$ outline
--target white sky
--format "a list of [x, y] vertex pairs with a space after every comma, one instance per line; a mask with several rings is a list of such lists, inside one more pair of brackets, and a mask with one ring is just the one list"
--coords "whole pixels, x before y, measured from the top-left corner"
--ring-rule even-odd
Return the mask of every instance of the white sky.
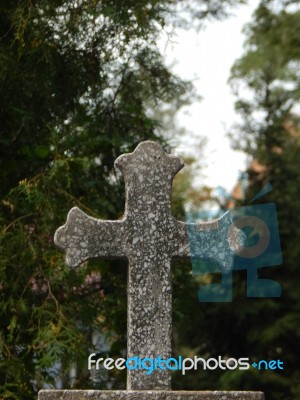
[[193, 104], [178, 114], [178, 125], [185, 127], [191, 134], [184, 137], [177, 151], [178, 155], [185, 152], [190, 153], [195, 147], [195, 137], [205, 136], [208, 142], [204, 148], [204, 163], [208, 166], [204, 169], [205, 179], [201, 181], [213, 187], [220, 185], [230, 192], [237, 180], [239, 171], [244, 169], [246, 158], [245, 154], [231, 150], [229, 140], [225, 135], [225, 126], [227, 130], [232, 124], [239, 120], [234, 110], [234, 98], [227, 83], [230, 73], [230, 69], [236, 59], [242, 55], [245, 37], [242, 33], [242, 26], [251, 20], [252, 13], [258, 4], [258, 0], [250, 0], [248, 6], [241, 6], [232, 11], [233, 16], [221, 22], [217, 21], [206, 23], [206, 28], [197, 33], [194, 29], [187, 31], [178, 29], [172, 39], [172, 43], [166, 44], [166, 38], [162, 39], [160, 46], [162, 52], [165, 56], [168, 65], [173, 64], [172, 71], [181, 77], [192, 81], [197, 89], [198, 94], [202, 96], [202, 100]]

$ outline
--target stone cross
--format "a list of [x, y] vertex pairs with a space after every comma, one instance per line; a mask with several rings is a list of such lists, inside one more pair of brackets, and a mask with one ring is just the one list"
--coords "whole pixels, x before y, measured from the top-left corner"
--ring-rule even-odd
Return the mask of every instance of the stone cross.
[[[55, 235], [55, 244], [66, 251], [66, 261], [69, 266], [74, 267], [91, 258], [121, 258], [126, 257], [129, 261], [128, 284], [128, 357], [153, 358], [160, 356], [163, 360], [171, 357], [171, 310], [172, 298], [171, 275], [171, 260], [175, 257], [190, 257], [190, 247], [187, 223], [178, 221], [173, 217], [171, 208], [172, 182], [175, 174], [185, 165], [180, 158], [166, 154], [158, 143], [147, 141], [139, 144], [133, 153], [122, 155], [115, 161], [115, 166], [123, 172], [126, 188], [126, 204], [123, 219], [114, 221], [91, 218], [76, 207], [69, 212], [66, 224], [58, 229]], [[156, 369], [151, 375], [146, 375], [144, 370], [128, 370], [127, 390], [171, 390], [171, 370]], [[228, 229], [232, 221], [226, 215], [218, 221], [201, 223], [196, 229], [203, 230], [203, 239], [198, 245], [200, 254], [216, 251], [215, 257], [220, 256], [220, 245], [224, 239], [224, 228]], [[220, 263], [223, 269], [230, 269], [221, 253]], [[210, 238], [210, 231], [214, 231], [214, 235]], [[224, 227], [219, 230], [219, 225]]]

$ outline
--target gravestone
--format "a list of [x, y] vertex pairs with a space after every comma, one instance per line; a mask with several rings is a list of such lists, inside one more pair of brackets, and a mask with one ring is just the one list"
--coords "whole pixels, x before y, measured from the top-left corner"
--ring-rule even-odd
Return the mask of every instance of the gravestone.
[[[116, 160], [115, 165], [123, 173], [126, 187], [126, 201], [124, 217], [120, 220], [112, 221], [91, 218], [76, 207], [69, 212], [66, 224], [58, 229], [55, 235], [55, 244], [66, 252], [66, 262], [70, 267], [74, 267], [91, 258], [127, 258], [129, 262], [128, 281], [128, 335], [127, 358], [138, 356], [142, 359], [148, 357], [166, 359], [171, 357], [171, 314], [172, 298], [171, 275], [171, 260], [176, 257], [190, 257], [189, 225], [174, 219], [171, 209], [172, 183], [174, 177], [184, 164], [180, 158], [166, 154], [158, 143], [147, 141], [139, 144], [133, 153], [122, 155]], [[148, 376], [143, 369], [127, 370], [127, 390], [121, 391], [73, 390], [43, 390], [39, 392], [39, 400], [124, 399], [146, 400], [151, 399], [230, 400], [262, 400], [265, 396], [260, 392], [213, 392], [171, 391], [171, 371], [157, 368]], [[228, 213], [216, 221], [204, 222], [196, 227], [205, 232], [204, 239], [197, 247], [200, 255], [215, 252], [214, 256], [224, 270], [230, 269], [232, 260], [226, 260], [226, 254], [222, 254], [218, 245], [225, 240], [237, 241], [239, 232], [233, 232], [232, 237], [224, 237], [224, 230], [227, 230], [232, 222]], [[215, 235], [209, 235], [213, 230]]]

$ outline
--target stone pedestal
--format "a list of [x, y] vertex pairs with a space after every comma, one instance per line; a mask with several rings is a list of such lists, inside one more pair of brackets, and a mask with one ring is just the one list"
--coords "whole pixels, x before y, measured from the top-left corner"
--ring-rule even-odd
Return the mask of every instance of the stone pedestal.
[[145, 391], [137, 391], [113, 390], [109, 391], [105, 390], [41, 390], [39, 393], [39, 400], [126, 400], [130, 399], [135, 400], [264, 400], [265, 398], [263, 392], [245, 391]]

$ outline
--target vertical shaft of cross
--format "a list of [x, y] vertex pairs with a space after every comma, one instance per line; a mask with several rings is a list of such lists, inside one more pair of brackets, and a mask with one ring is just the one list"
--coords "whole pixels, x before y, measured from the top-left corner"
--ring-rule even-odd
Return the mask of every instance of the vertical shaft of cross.
[[[129, 260], [128, 283], [128, 357], [150, 358], [166, 360], [171, 356], [172, 318], [171, 312], [172, 302], [171, 275], [170, 265], [172, 254], [172, 246], [176, 236], [173, 231], [175, 221], [171, 214], [171, 204], [172, 178], [183, 165], [181, 160], [174, 157], [166, 156], [161, 147], [155, 143], [147, 142], [139, 146], [139, 150], [129, 155], [121, 156], [115, 164], [122, 170], [125, 179], [126, 196], [125, 220], [128, 225], [127, 232], [130, 232], [127, 255]], [[171, 370], [158, 368], [146, 376], [145, 370], [129, 370], [127, 384], [129, 390], [149, 389], [156, 390], [171, 390]]]

